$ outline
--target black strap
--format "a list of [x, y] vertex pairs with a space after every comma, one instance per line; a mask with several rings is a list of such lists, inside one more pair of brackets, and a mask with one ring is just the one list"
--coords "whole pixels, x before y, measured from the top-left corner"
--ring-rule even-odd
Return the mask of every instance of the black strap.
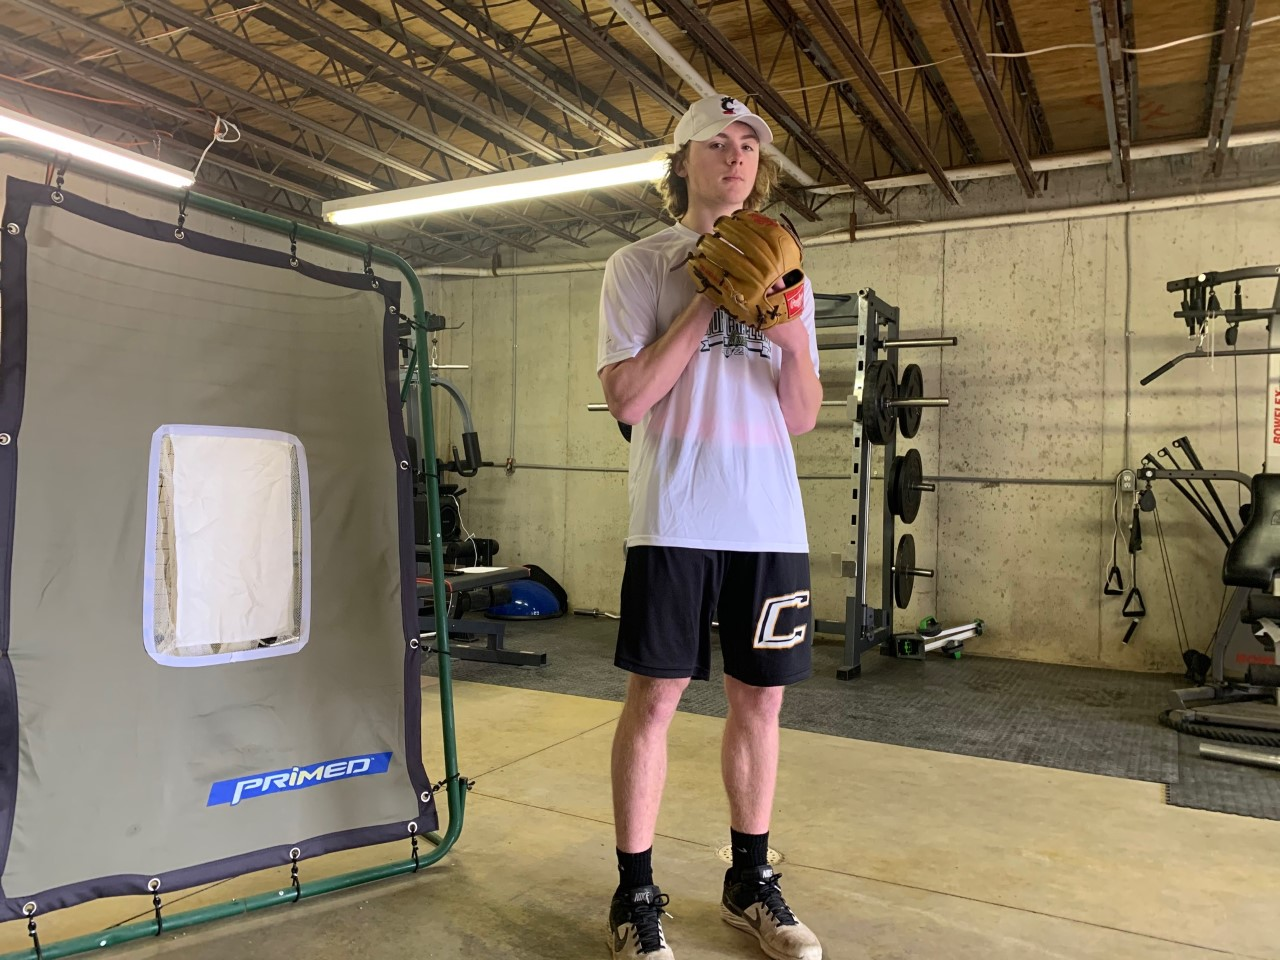
[[1120, 569], [1113, 554], [1113, 564], [1109, 572], [1104, 589], [1104, 594], [1111, 596], [1120, 596], [1124, 595], [1124, 584]]
[[1141, 593], [1136, 583], [1127, 594], [1121, 616], [1138, 619], [1146, 616], [1146, 612], [1144, 601]]
[[1131, 623], [1123, 638], [1125, 645], [1130, 642], [1142, 618], [1146, 616], [1145, 603], [1137, 583], [1136, 566], [1137, 554], [1142, 548], [1142, 540], [1139, 505], [1134, 503], [1132, 527], [1129, 540], [1129, 550], [1131, 557], [1131, 588], [1126, 596], [1121, 615], [1131, 619]]

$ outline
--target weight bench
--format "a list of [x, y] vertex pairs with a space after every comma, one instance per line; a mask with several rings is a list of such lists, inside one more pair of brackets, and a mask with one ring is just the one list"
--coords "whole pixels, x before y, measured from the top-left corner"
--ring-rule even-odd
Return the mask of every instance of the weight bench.
[[[461, 660], [524, 666], [544, 666], [547, 661], [546, 653], [511, 650], [505, 647], [505, 623], [454, 618], [457, 598], [463, 594], [530, 577], [528, 567], [516, 566], [453, 569], [447, 570], [444, 584], [447, 603], [447, 623], [451, 642], [450, 655]], [[434, 615], [431, 609], [434, 597], [433, 582], [429, 576], [417, 578], [418, 615], [420, 635], [424, 638], [436, 637]], [[470, 644], [482, 638], [486, 638], [483, 646]]]

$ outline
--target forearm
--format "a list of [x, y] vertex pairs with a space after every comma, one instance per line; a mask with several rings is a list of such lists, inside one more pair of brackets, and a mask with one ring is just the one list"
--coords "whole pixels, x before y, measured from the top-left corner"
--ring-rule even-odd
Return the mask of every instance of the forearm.
[[653, 405], [667, 395], [699, 348], [715, 308], [705, 297], [696, 296], [660, 337], [642, 349], [637, 355], [602, 372], [602, 382], [610, 413], [622, 423], [637, 424]]
[[779, 401], [788, 432], [792, 435], [804, 434], [813, 429], [816, 423], [822, 400], [822, 387], [808, 352], [784, 350], [778, 390]]

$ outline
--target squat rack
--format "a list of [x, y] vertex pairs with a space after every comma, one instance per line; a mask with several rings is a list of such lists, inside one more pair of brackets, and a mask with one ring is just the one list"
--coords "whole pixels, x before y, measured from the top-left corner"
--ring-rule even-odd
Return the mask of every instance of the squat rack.
[[[439, 479], [432, 457], [427, 475], [432, 577], [445, 777], [438, 785], [446, 793], [448, 822], [444, 835], [433, 832], [420, 834], [434, 849], [419, 856], [414, 835], [411, 858], [297, 885], [296, 896], [283, 896], [276, 890], [165, 916], [162, 922], [155, 918], [53, 943], [0, 956], [0, 960], [53, 960], [194, 926], [414, 872], [441, 860], [458, 840], [464, 824], [466, 785], [458, 770], [455, 722], [439, 496]], [[146, 183], [96, 168], [79, 172], [86, 177], [243, 223], [334, 251], [391, 266], [403, 274], [413, 301], [414, 350], [409, 359], [407, 385], [420, 358], [429, 356], [427, 333], [441, 318], [426, 312], [421, 282], [407, 261], [388, 250], [186, 190]], [[16, 155], [38, 162], [57, 164], [62, 156], [23, 141], [0, 140], [0, 155]], [[435, 424], [429, 391], [419, 391], [424, 448], [435, 449]], [[407, 390], [401, 391], [401, 403], [405, 401]]]
[[[915, 364], [903, 369], [899, 383], [898, 364], [900, 350], [956, 346], [957, 337], [905, 338], [900, 336], [899, 309], [878, 297], [872, 288], [863, 288], [855, 294], [818, 294], [817, 328], [854, 327], [851, 332], [817, 333], [819, 350], [853, 349], [855, 361], [854, 386], [844, 405], [852, 427], [851, 478], [854, 482], [849, 538], [840, 558], [840, 571], [847, 584], [844, 622], [816, 621], [816, 630], [845, 635], [844, 660], [837, 672], [838, 680], [852, 680], [862, 675], [861, 655], [877, 647], [882, 655], [922, 659], [931, 649], [958, 651], [964, 640], [981, 632], [981, 621], [923, 637], [914, 631], [894, 633], [893, 607], [907, 608], [915, 577], [933, 578], [934, 570], [916, 566], [914, 538], [908, 532], [894, 544], [896, 517], [909, 524], [915, 517], [914, 506], [904, 510], [904, 502], [936, 488], [919, 476], [919, 458], [913, 449], [905, 458], [896, 455], [898, 424], [907, 440], [916, 435], [921, 409], [949, 407], [948, 397], [923, 397], [923, 378]], [[882, 543], [880, 562], [881, 598], [879, 607], [867, 601], [870, 564], [872, 448], [884, 447], [884, 495], [880, 499]]]

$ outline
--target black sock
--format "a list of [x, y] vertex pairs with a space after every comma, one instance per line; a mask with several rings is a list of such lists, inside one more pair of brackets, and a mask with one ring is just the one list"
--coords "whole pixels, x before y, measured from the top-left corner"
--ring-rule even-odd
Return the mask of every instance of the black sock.
[[731, 828], [731, 835], [733, 866], [734, 872], [749, 868], [759, 867], [767, 864], [768, 844], [768, 832], [757, 835], [741, 833]]
[[618, 867], [620, 875], [619, 892], [639, 887], [652, 885], [653, 881], [652, 868], [652, 846], [648, 849], [639, 853], [626, 853], [617, 849]]

